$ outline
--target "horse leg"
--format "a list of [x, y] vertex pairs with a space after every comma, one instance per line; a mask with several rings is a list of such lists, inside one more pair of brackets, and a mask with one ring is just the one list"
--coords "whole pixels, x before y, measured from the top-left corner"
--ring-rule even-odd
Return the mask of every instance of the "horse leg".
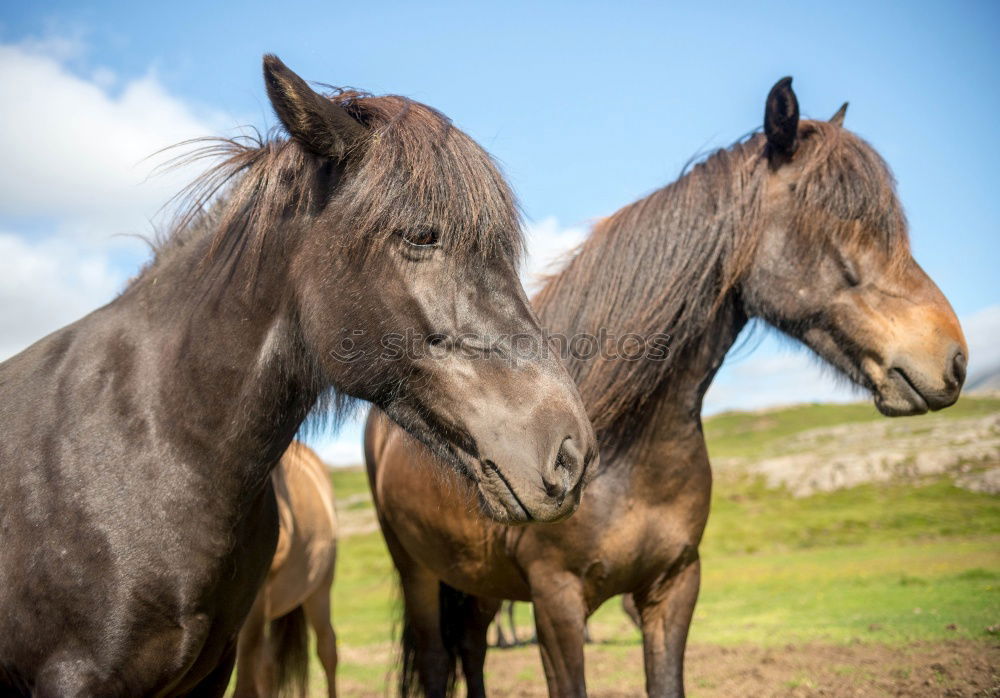
[[480, 597], [468, 597], [466, 601], [466, 614], [459, 649], [463, 674], [466, 682], [468, 698], [485, 698], [484, 667], [487, 648], [487, 635], [490, 624], [499, 610], [501, 601]]
[[686, 555], [655, 583], [650, 589], [634, 594], [634, 599], [641, 622], [647, 694], [653, 698], [676, 698], [684, 696], [683, 673], [683, 661], [688, 632], [698, 594], [700, 579], [700, 564], [696, 550], [692, 549], [690, 554]]
[[508, 640], [504, 627], [503, 618], [508, 607], [511, 602], [503, 600], [500, 612], [493, 618], [493, 626], [496, 629], [497, 637], [496, 647], [501, 649], [516, 646], [516, 635], [512, 630], [513, 640]]
[[257, 698], [258, 694], [257, 681], [257, 672], [260, 662], [260, 657], [265, 641], [266, 616], [264, 606], [265, 589], [261, 588], [239, 634], [237, 645], [237, 665], [236, 685], [233, 698]]
[[496, 643], [496, 648], [504, 649], [513, 646], [506, 636], [503, 626], [502, 618], [498, 615], [495, 619], [493, 625], [496, 631], [497, 638]]
[[[440, 609], [440, 580], [430, 571], [414, 563], [401, 577], [404, 600], [404, 665], [409, 657], [424, 695], [428, 698], [442, 698], [446, 696], [454, 659], [444, 645], [441, 628]], [[402, 695], [408, 695], [407, 690], [402, 690]]]
[[637, 629], [641, 630], [642, 626], [641, 619], [632, 594], [629, 593], [621, 595], [623, 612], [628, 616]]
[[317, 637], [317, 653], [323, 666], [327, 681], [328, 693], [329, 698], [336, 698], [336, 672], [338, 661], [336, 635], [331, 622], [331, 603], [330, 594], [333, 581], [333, 567], [314, 592], [304, 601], [303, 606], [307, 618]]
[[404, 697], [412, 695], [414, 678], [427, 698], [445, 698], [454, 661], [444, 644], [441, 624], [440, 581], [431, 571], [410, 556], [386, 521], [380, 520], [384, 539], [398, 573], [403, 594], [404, 618], [401, 642], [403, 659], [403, 668], [400, 678], [400, 695]]
[[550, 696], [561, 698], [586, 697], [584, 659], [584, 637], [586, 609], [581, 580], [575, 575], [561, 571], [560, 573], [544, 573], [530, 578], [538, 641]]
[[515, 601], [509, 601], [504, 602], [505, 609], [505, 613], [510, 631], [511, 637], [511, 646], [516, 647], [519, 643], [514, 617], [514, 607]]

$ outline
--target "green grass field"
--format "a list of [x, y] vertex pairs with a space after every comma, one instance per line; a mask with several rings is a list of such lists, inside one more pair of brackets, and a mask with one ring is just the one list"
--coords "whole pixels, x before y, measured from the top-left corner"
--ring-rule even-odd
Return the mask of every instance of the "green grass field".
[[[782, 489], [768, 489], [760, 480], [736, 474], [717, 480], [709, 524], [702, 547], [703, 585], [691, 633], [691, 644], [781, 646], [791, 643], [877, 643], [889, 645], [962, 639], [996, 645], [996, 624], [1000, 623], [1000, 497], [958, 489], [948, 477], [867, 485], [795, 499]], [[393, 661], [393, 631], [398, 612], [392, 567], [378, 531], [342, 539], [334, 595], [334, 619], [342, 651], [341, 676], [349, 684], [381, 691]], [[705, 421], [712, 456], [752, 457], [781, 451], [781, 441], [808, 428], [880, 419], [872, 407], [859, 405], [809, 405], [753, 414], [727, 413]], [[615, 600], [604, 605], [591, 620], [591, 632], [600, 642], [587, 650], [622, 657], [624, 673], [641, 673], [637, 634]], [[349, 500], [354, 511], [371, 505], [357, 496], [368, 489], [361, 468], [335, 470], [332, 475], [339, 501]], [[953, 408], [938, 415], [912, 420], [986, 416], [1000, 412], [1000, 399], [964, 398]], [[518, 624], [529, 629], [530, 607], [518, 605]]]

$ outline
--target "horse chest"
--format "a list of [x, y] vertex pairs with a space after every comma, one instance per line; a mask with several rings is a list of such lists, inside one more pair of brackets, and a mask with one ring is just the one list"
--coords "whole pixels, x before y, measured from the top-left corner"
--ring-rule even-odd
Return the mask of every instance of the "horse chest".
[[527, 599], [530, 592], [514, 561], [509, 555], [505, 529], [486, 521], [473, 513], [463, 516], [450, 516], [447, 524], [434, 529], [402, 525], [397, 531], [402, 543], [413, 555], [450, 585], [465, 592], [490, 597]]
[[688, 528], [667, 513], [647, 511], [639, 516], [635, 516], [603, 537], [598, 545], [593, 548], [590, 559], [582, 570], [582, 577], [589, 596], [594, 600], [595, 606], [612, 596], [632, 590], [649, 580], [657, 577], [683, 554], [690, 536]]
[[277, 532], [277, 518], [273, 497], [263, 496], [251, 507], [252, 516], [242, 517], [229, 532], [217, 531], [208, 537], [216, 540], [207, 547], [217, 552], [214, 556], [192, 555], [184, 562], [174, 560], [174, 574], [166, 578], [163, 588], [154, 596], [158, 599], [176, 599], [174, 606], [162, 609], [162, 617], [142, 617], [138, 611], [131, 620], [146, 622], [150, 628], [160, 627], [163, 634], [150, 633], [156, 640], [137, 652], [134, 661], [142, 668], [144, 656], [148, 666], [155, 667], [171, 663], [178, 668], [170, 674], [174, 677], [172, 685], [160, 691], [163, 695], [188, 695], [234, 651], [237, 634], [269, 567]]
[[535, 540], [530, 557], [559, 559], [582, 580], [589, 605], [594, 609], [611, 596], [636, 590], [657, 578], [670, 568], [699, 541], [705, 524], [710, 486], [708, 478], [699, 476], [699, 472], [707, 472], [707, 461], [704, 470], [692, 468], [689, 475], [681, 477], [675, 474], [668, 491], [656, 495], [627, 481], [597, 481], [585, 496], [583, 505], [574, 517], [561, 524], [531, 531]]

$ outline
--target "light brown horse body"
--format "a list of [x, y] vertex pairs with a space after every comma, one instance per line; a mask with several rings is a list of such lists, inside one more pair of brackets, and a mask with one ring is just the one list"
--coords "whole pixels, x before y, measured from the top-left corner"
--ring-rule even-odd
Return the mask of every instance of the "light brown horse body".
[[432, 456], [374, 411], [366, 430], [366, 457], [379, 520], [402, 581], [405, 607], [401, 688], [441, 697], [452, 689], [459, 659], [470, 696], [484, 696], [483, 673], [487, 628], [502, 599], [533, 601], [539, 643], [550, 696], [585, 696], [584, 653], [585, 618], [613, 595], [632, 593], [641, 623], [647, 691], [652, 696], [683, 695], [683, 653], [701, 578], [698, 548], [708, 516], [712, 476], [700, 420], [703, 397], [730, 347], [750, 318], [759, 318], [805, 344], [828, 363], [873, 394], [876, 406], [887, 415], [915, 414], [952, 405], [963, 383], [967, 350], [959, 324], [946, 299], [910, 256], [905, 222], [887, 166], [868, 144], [842, 128], [843, 109], [829, 122], [799, 121], [797, 103], [788, 78], [773, 87], [765, 110], [765, 131], [707, 158], [678, 181], [602, 221], [560, 274], [552, 276], [534, 302], [542, 323], [551, 333], [598, 335], [601, 329], [647, 337], [664, 330], [671, 335], [670, 356], [631, 360], [570, 356], [568, 363], [600, 438], [603, 463], [573, 518], [552, 525], [520, 528], [483, 521], [476, 513], [468, 486], [434, 477]]
[[315, 631], [317, 652], [326, 675], [329, 697], [336, 696], [335, 678], [337, 663], [336, 637], [331, 622], [331, 589], [334, 577], [337, 545], [337, 522], [333, 490], [326, 467], [316, 454], [304, 444], [293, 442], [271, 475], [280, 516], [278, 542], [265, 585], [260, 591], [240, 634], [238, 644], [236, 698], [273, 697], [289, 682], [302, 694], [307, 677], [308, 649], [305, 620]]

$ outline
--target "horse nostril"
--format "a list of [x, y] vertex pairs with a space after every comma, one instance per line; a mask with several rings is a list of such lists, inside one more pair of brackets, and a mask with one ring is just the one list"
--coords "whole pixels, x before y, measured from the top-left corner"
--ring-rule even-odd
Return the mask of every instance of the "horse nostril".
[[964, 383], [966, 375], [967, 363], [966, 357], [961, 350], [957, 350], [952, 361], [952, 377], [955, 383], [955, 388], [960, 388]]
[[560, 482], [551, 482], [547, 480], [545, 482], [545, 492], [548, 497], [556, 499], [562, 499], [568, 490], [564, 483]]
[[543, 476], [543, 483], [547, 496], [554, 498], [562, 498], [572, 489], [579, 477], [581, 459], [572, 438], [567, 437], [561, 445], [552, 467]]

